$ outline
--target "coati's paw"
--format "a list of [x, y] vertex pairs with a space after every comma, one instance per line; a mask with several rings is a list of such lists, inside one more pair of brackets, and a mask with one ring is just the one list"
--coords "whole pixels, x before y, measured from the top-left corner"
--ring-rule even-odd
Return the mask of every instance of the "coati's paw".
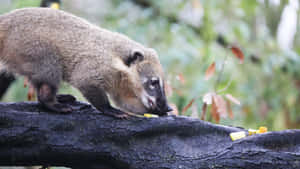
[[[41, 104], [46, 108], [56, 113], [67, 114], [72, 112], [73, 110], [71, 106], [65, 103], [75, 99], [74, 97], [70, 95], [56, 96], [56, 87], [50, 86], [49, 84], [43, 83], [45, 84], [41, 84], [38, 88], [38, 99]], [[55, 99], [55, 97], [59, 97], [57, 99], [61, 101], [62, 103], [57, 102]]]
[[58, 103], [54, 105], [58, 111], [57, 110], [58, 113], [67, 114], [71, 113], [73, 110], [71, 106], [64, 104], [62, 104]]
[[128, 119], [129, 117], [130, 116], [126, 113], [122, 114], [118, 114], [114, 116], [117, 118], [124, 119]]
[[74, 96], [67, 94], [59, 94], [61, 95], [56, 95], [56, 98], [57, 102], [62, 103], [72, 103], [76, 101], [76, 98]]
[[118, 109], [113, 108], [111, 107], [112, 108], [107, 108], [104, 110], [101, 111], [106, 115], [121, 119], [127, 119], [129, 118], [129, 114], [126, 113]]
[[72, 107], [66, 104], [56, 103], [52, 105], [44, 105], [46, 108], [54, 112], [54, 113], [67, 114], [71, 113], [73, 111]]

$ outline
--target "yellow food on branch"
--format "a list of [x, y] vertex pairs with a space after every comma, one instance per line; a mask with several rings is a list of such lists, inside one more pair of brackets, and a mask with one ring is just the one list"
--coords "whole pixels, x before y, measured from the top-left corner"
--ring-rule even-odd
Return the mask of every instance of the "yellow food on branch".
[[246, 137], [246, 132], [242, 131], [238, 132], [234, 132], [230, 133], [230, 136], [233, 141]]
[[264, 133], [268, 132], [267, 131], [267, 127], [262, 126], [260, 127], [259, 128], [259, 129], [257, 133], [259, 134]]
[[[252, 129], [248, 129], [248, 136], [251, 136], [252, 135], [266, 133], [268, 131], [267, 127], [261, 126], [258, 130]], [[234, 132], [230, 133], [230, 136], [233, 141], [243, 138], [247, 136], [246, 133], [247, 132], [241, 131], [239, 132]]]
[[256, 134], [258, 130], [253, 129], [249, 129], [248, 131], [248, 135], [252, 135]]
[[154, 118], [152, 117], [156, 118], [160, 116], [153, 114], [152, 114], [144, 114], [145, 117], [150, 118]]
[[55, 9], [59, 9], [59, 3], [52, 3], [50, 6], [50, 8]]

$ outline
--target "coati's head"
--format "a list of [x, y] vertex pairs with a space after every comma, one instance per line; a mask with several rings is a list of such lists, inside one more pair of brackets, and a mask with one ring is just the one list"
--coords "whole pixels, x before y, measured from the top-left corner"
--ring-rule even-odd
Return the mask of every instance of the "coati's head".
[[142, 113], [151, 113], [161, 115], [159, 116], [165, 115], [172, 110], [168, 105], [165, 93], [164, 86], [164, 79], [163, 70], [161, 65], [159, 61], [157, 53], [153, 49], [144, 47], [140, 45], [134, 45], [129, 47], [122, 51], [124, 48], [124, 46], [120, 49], [118, 53], [126, 54], [117, 59], [118, 64], [114, 63], [115, 67], [118, 71], [121, 80], [117, 84], [120, 90], [113, 98], [118, 107], [127, 111], [139, 114]]

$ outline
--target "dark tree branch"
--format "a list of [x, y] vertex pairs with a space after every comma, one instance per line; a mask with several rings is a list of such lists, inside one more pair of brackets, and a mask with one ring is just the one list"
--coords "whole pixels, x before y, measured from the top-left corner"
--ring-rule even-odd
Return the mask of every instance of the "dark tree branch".
[[265, 134], [251, 136], [232, 142], [228, 133], [243, 130], [239, 128], [216, 125], [196, 119], [172, 116], [157, 118], [141, 118], [133, 117], [127, 121], [105, 116], [87, 104], [76, 102], [72, 103], [73, 108], [77, 110], [68, 115], [52, 114], [44, 111], [35, 103], [25, 102], [27, 103], [0, 103], [0, 166], [26, 166], [39, 165], [62, 166], [75, 168], [138, 169], [180, 169], [220, 168], [300, 168], [300, 130], [289, 130], [278, 132], [269, 132]]

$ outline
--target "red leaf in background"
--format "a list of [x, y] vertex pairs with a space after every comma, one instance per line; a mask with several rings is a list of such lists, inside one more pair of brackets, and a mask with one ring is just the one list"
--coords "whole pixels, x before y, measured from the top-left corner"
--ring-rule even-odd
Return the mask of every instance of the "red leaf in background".
[[197, 8], [202, 9], [202, 8], [201, 4], [199, 0], [193, 0], [192, 2], [192, 6], [193, 8]]
[[24, 77], [24, 88], [26, 88], [29, 82], [28, 78]]
[[202, 107], [202, 109], [201, 120], [205, 120], [206, 115], [207, 105], [205, 102]]
[[27, 98], [29, 101], [33, 101], [35, 96], [35, 90], [33, 86], [29, 84], [29, 90], [28, 88]]
[[232, 52], [240, 61], [240, 63], [243, 63], [244, 61], [244, 55], [242, 51], [241, 52], [241, 48], [240, 50], [239, 48], [235, 46], [231, 46], [230, 49], [231, 47]]
[[174, 87], [172, 88], [175, 93], [180, 96], [183, 96], [183, 94], [181, 90], [177, 88]]
[[205, 73], [205, 80], [208, 80], [214, 75], [215, 71], [215, 62], [213, 62], [208, 68]]
[[182, 73], [181, 73], [177, 75], [176, 78], [176, 79], [180, 81], [181, 84], [185, 84], [185, 79]]
[[29, 101], [33, 101], [35, 97], [35, 89], [34, 88], [29, 81], [29, 79], [25, 77], [24, 80], [24, 87], [25, 89], [28, 85], [28, 89], [27, 98]]
[[213, 97], [213, 101], [215, 104], [217, 108], [217, 111], [221, 117], [227, 117], [227, 107], [226, 102], [223, 98], [222, 96], [218, 95], [214, 95]]
[[212, 109], [211, 107], [212, 114], [212, 118], [217, 122], [215, 123], [219, 123], [220, 119], [220, 114], [218, 113], [216, 104], [213, 98], [212, 105]]
[[228, 114], [230, 119], [233, 119], [234, 117], [231, 106], [230, 102], [228, 100], [226, 101], [227, 105]]
[[225, 97], [232, 102], [238, 105], [242, 104], [240, 102], [240, 101], [231, 95], [230, 94], [226, 94]]
[[195, 99], [192, 99], [189, 103], [188, 105], [183, 108], [182, 113], [186, 112], [192, 105], [194, 103]]

